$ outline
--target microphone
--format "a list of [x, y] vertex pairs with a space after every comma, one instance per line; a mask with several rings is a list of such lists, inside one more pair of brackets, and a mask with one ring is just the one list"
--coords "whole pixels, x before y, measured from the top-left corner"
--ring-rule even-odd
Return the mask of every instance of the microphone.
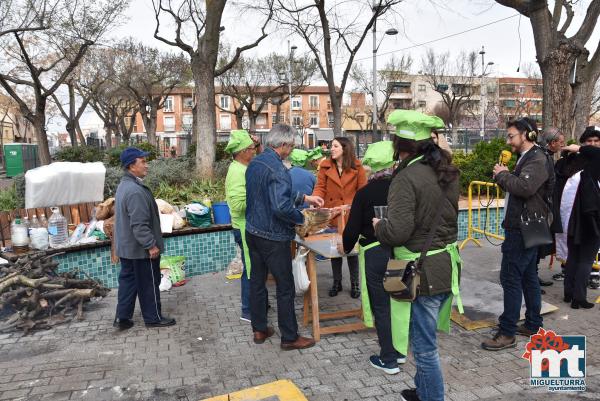
[[498, 164], [505, 166], [506, 166], [511, 159], [512, 158], [512, 154], [510, 151], [504, 150], [500, 153]]

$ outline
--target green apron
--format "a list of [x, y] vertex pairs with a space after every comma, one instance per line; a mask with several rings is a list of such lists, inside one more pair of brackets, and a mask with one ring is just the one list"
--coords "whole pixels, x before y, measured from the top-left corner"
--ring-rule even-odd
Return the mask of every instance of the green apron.
[[366, 281], [365, 259], [365, 255], [366, 251], [380, 245], [380, 242], [374, 242], [364, 247], [359, 245], [359, 266], [361, 285], [361, 297], [363, 317], [363, 321], [366, 327], [370, 328], [374, 327], [374, 322], [372, 314]]
[[249, 249], [246, 242], [246, 232], [245, 228], [246, 226], [246, 222], [245, 219], [243, 223], [239, 223], [242, 240], [245, 267], [248, 280], [250, 278], [251, 266], [249, 253]]
[[[462, 302], [460, 297], [459, 286], [459, 273], [461, 266], [461, 260], [456, 243], [452, 243], [441, 249], [434, 250], [427, 252], [427, 256], [438, 254], [442, 252], [448, 252], [451, 258], [452, 268], [451, 294], [439, 311], [437, 327], [440, 331], [450, 332], [450, 319], [452, 303], [455, 297], [456, 303], [459, 313], [464, 313]], [[406, 355], [408, 348], [410, 318], [411, 314], [411, 303], [407, 302], [398, 301], [391, 298], [392, 333], [394, 348], [399, 352]], [[405, 247], [398, 247], [394, 249], [394, 255], [395, 259], [410, 261], [414, 261], [420, 257], [420, 253], [412, 252]]]

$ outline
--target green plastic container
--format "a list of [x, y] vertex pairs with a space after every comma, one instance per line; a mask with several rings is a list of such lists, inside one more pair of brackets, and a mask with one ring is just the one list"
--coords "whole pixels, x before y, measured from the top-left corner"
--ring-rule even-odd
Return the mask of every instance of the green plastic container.
[[39, 166], [38, 155], [38, 145], [36, 144], [13, 143], [13, 144], [4, 144], [4, 150], [5, 168], [7, 177], [13, 177]]

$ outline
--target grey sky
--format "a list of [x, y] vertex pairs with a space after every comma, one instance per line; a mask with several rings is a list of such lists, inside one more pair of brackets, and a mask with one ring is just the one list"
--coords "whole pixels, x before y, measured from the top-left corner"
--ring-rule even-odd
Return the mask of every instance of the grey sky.
[[[509, 8], [501, 6], [491, 0], [448, 0], [444, 2], [435, 0], [436, 5], [427, 0], [407, 0], [397, 8], [399, 16], [394, 27], [400, 31], [400, 35], [385, 37], [379, 49], [378, 66], [383, 66], [392, 53], [398, 56], [409, 54], [414, 58], [413, 73], [419, 70], [421, 57], [429, 47], [438, 52], [448, 51], [454, 55], [463, 50], [480, 50], [483, 44], [486, 51], [486, 62], [493, 61], [492, 76], [520, 76], [516, 71], [519, 64], [519, 45], [521, 45], [521, 73], [524, 65], [531, 63], [535, 64], [535, 50], [531, 26], [527, 18], [516, 16], [517, 12]], [[132, 4], [122, 25], [115, 29], [110, 36], [115, 39], [131, 36], [147, 44], [169, 51], [179, 51], [153, 38], [155, 23], [152, 0], [132, 0]], [[234, 46], [248, 43], [258, 35], [260, 20], [258, 16], [241, 16], [229, 3], [225, 9], [223, 24], [225, 27], [224, 38]], [[300, 38], [288, 37], [284, 34], [276, 31], [274, 24], [269, 28], [270, 36], [248, 55], [262, 55], [273, 51], [286, 54], [288, 39], [302, 51], [308, 50]], [[372, 41], [369, 34], [355, 61], [364, 65], [366, 69], [371, 70]], [[589, 1], [580, 1], [575, 6], [576, 16], [571, 26], [577, 28], [581, 22]], [[488, 24], [487, 26], [422, 46], [410, 47], [475, 28]], [[593, 46], [589, 46], [590, 51], [594, 50], [600, 37], [600, 29], [596, 29], [590, 41]], [[344, 61], [342, 57], [336, 69], [336, 78], [339, 83]], [[378, 26], [381, 36], [386, 29], [393, 27], [389, 23], [381, 22]], [[318, 84], [323, 82], [318, 77], [313, 80], [313, 84]], [[491, 23], [504, 18], [508, 18], [501, 22]], [[166, 35], [172, 31], [165, 27]], [[519, 42], [519, 18], [521, 42]], [[350, 82], [347, 89], [353, 89]], [[56, 121], [54, 125], [62, 123]]]

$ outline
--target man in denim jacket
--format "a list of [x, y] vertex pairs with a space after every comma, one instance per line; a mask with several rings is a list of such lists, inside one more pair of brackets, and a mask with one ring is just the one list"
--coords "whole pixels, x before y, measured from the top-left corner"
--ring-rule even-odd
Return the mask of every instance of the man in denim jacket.
[[281, 348], [287, 350], [307, 348], [314, 345], [314, 339], [299, 336], [294, 307], [295, 289], [292, 271], [291, 242], [295, 236], [294, 226], [304, 223], [303, 214], [296, 208], [304, 202], [319, 207], [323, 205], [323, 199], [300, 193], [293, 193], [290, 174], [282, 162], [293, 151], [295, 133], [292, 127], [285, 125], [275, 125], [268, 134], [265, 141], [265, 151], [255, 158], [249, 165], [246, 172], [247, 203], [246, 208], [246, 236], [252, 267], [250, 282], [250, 298], [251, 318], [255, 344], [261, 344], [274, 333], [273, 327], [267, 327], [267, 293], [265, 284], [268, 272], [272, 273], [276, 281], [277, 289], [278, 321], [281, 334]]

